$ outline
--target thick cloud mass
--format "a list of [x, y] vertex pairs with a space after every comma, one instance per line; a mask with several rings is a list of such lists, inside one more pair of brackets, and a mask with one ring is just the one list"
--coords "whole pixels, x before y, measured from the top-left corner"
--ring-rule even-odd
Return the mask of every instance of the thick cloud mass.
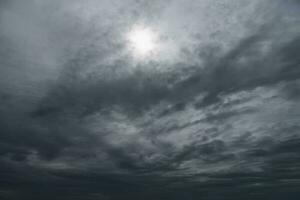
[[[228, 199], [278, 200], [283, 199], [295, 200], [300, 198], [300, 6], [297, 0], [223, 0], [219, 1], [201, 0], [126, 0], [122, 1], [112, 0], [46, 0], [42, 1], [0, 0], [0, 199], [13, 200], [21, 199], [94, 200], [143, 199], [149, 200], [164, 199], [168, 200], [195, 199], [213, 200]], [[141, 25], [154, 29], [159, 35], [159, 49], [147, 57], [139, 60], [128, 46], [126, 35], [134, 26]]]

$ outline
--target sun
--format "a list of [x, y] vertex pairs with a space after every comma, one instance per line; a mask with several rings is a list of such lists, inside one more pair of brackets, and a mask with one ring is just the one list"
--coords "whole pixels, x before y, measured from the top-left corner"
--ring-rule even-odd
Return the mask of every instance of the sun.
[[142, 27], [134, 27], [128, 34], [128, 39], [130, 47], [137, 56], [141, 56], [143, 57], [148, 55], [154, 51], [157, 47], [156, 41], [157, 37], [154, 31], [153, 32], [150, 28]]

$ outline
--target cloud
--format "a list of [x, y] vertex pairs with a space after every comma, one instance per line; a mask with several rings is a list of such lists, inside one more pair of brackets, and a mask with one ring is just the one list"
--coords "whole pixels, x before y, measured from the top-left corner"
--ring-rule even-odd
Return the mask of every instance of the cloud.
[[[283, 198], [296, 199], [299, 195], [298, 189], [299, 141], [299, 50], [299, 1], [229, 1], [213, 2], [204, 0], [198, 1], [123, 1], [36, 1], [32, 0], [25, 3], [17, 1], [0, 1], [0, 39], [0, 199], [111, 199], [217, 199], [221, 197], [225, 199], [279, 199]], [[137, 23], [146, 24], [161, 33], [162, 51], [152, 58], [141, 61], [134, 60], [127, 48], [124, 34]]]

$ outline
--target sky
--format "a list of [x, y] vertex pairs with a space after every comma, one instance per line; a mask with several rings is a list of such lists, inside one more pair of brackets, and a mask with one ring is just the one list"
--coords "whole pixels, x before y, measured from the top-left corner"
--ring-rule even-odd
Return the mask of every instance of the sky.
[[0, 200], [135, 200], [139, 199], [152, 200], [279, 200], [283, 199], [296, 200], [300, 197], [300, 0], [151, 0], [0, 0]]

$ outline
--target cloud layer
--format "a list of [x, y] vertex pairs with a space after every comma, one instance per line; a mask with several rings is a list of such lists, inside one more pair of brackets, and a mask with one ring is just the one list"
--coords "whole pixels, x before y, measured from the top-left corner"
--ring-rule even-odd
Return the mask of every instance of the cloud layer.
[[[298, 199], [300, 195], [300, 147], [300, 104], [300, 74], [299, 61], [300, 43], [299, 2], [294, 0], [284, 1], [279, 0], [271, 1], [226, 0], [215, 2], [207, 0], [189, 0], [145, 1], [141, 0], [113, 1], [109, 0], [69, 1], [14, 1], [0, 1], [0, 57], [0, 199], [89, 199], [94, 200], [111, 199], [220, 199]], [[125, 35], [137, 24], [147, 25], [160, 34], [161, 50], [146, 59], [137, 61], [129, 50]]]

